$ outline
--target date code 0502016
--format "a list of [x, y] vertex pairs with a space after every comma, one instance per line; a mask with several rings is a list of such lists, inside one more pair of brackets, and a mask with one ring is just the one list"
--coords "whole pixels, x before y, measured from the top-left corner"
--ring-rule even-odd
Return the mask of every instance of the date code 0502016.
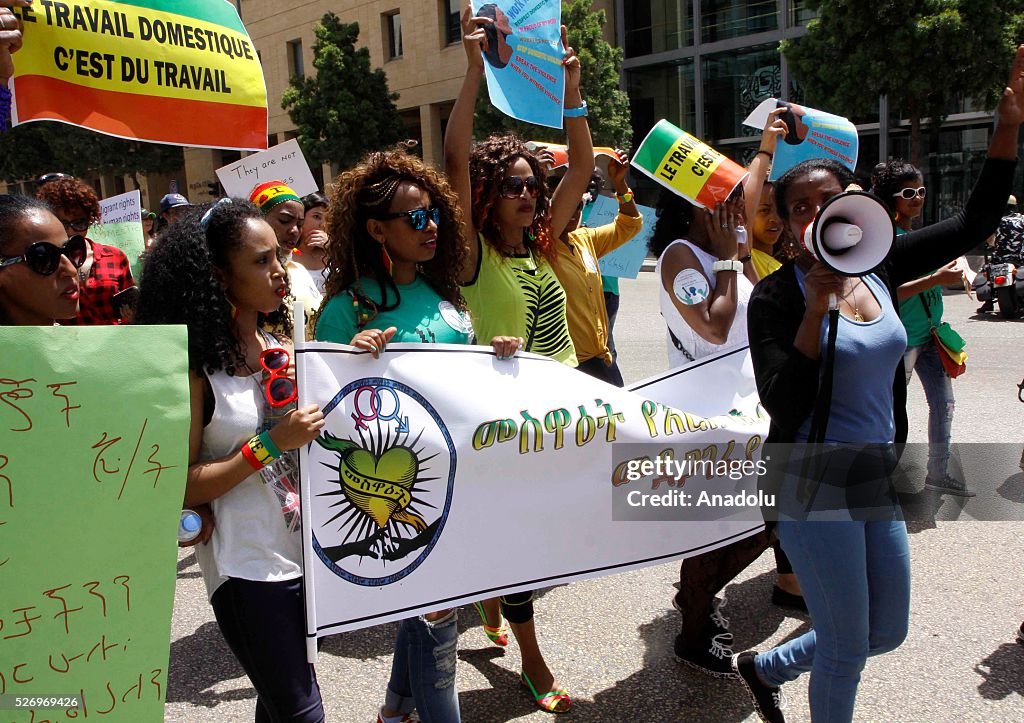
[[7, 694], [0, 696], [0, 710], [27, 709], [64, 709], [77, 708], [79, 704], [79, 695], [21, 695]]

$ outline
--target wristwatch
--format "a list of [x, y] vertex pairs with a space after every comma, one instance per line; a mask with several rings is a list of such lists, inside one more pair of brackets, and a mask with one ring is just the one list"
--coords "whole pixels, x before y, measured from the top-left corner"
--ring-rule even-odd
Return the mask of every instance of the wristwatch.
[[586, 102], [584, 99], [579, 107], [571, 108], [564, 108], [563, 112], [563, 116], [567, 118], [588, 117], [588, 107]]
[[717, 260], [712, 265], [712, 269], [714, 272], [729, 271], [740, 273], [743, 271], [743, 264], [737, 260]]

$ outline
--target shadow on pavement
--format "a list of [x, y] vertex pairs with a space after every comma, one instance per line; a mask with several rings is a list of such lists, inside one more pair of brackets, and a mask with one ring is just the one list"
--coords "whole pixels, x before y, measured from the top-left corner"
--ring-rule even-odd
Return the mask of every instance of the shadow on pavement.
[[[221, 703], [255, 698], [256, 694], [245, 675], [243, 670], [228, 647], [216, 623], [210, 622], [201, 626], [191, 635], [178, 639], [171, 644], [168, 678], [167, 703], [183, 702], [193, 706], [212, 708]], [[218, 683], [240, 677], [245, 687], [218, 693], [210, 689]]]
[[1016, 643], [1004, 643], [975, 666], [974, 670], [984, 679], [978, 686], [978, 692], [984, 698], [990, 700], [1001, 700], [1013, 695], [1024, 696], [1024, 645]]

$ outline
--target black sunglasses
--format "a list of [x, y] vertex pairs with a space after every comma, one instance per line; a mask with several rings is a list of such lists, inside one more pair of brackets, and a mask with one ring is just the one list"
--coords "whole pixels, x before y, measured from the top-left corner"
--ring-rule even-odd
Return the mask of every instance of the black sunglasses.
[[88, 217], [83, 217], [78, 219], [67, 221], [62, 221], [63, 226], [67, 229], [75, 231], [79, 233], [83, 233], [91, 226], [91, 221]]
[[40, 275], [47, 276], [56, 272], [62, 256], [67, 256], [76, 269], [81, 267], [87, 257], [87, 250], [86, 239], [81, 236], [72, 236], [61, 248], [48, 242], [38, 242], [31, 244], [21, 256], [0, 258], [0, 268], [4, 268], [24, 261], [32, 271]]
[[525, 178], [518, 176], [511, 176], [503, 179], [500, 186], [499, 192], [502, 197], [508, 199], [512, 199], [520, 197], [524, 188], [524, 186], [531, 197], [535, 197], [539, 194], [541, 186], [540, 180], [535, 176], [532, 175]]
[[388, 220], [405, 217], [414, 231], [421, 231], [427, 228], [428, 221], [432, 221], [438, 227], [441, 221], [441, 210], [436, 206], [432, 206], [428, 208], [420, 208], [407, 211], [386, 214], [380, 217], [380, 220]]

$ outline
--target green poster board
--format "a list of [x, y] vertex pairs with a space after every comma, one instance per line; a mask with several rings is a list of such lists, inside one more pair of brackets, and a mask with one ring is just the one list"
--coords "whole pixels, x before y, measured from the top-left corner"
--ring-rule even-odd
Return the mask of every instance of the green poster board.
[[[0, 721], [16, 723], [92, 718], [139, 723], [163, 720], [177, 556], [176, 530], [185, 489], [189, 417], [185, 327], [0, 327], [0, 522]], [[15, 708], [15, 697], [73, 697], [78, 704], [70, 711]]]
[[88, 236], [92, 241], [104, 244], [114, 246], [125, 252], [131, 267], [133, 277], [138, 285], [142, 271], [140, 257], [145, 248], [142, 226], [140, 222], [122, 222], [114, 223], [95, 224], [89, 227]]

